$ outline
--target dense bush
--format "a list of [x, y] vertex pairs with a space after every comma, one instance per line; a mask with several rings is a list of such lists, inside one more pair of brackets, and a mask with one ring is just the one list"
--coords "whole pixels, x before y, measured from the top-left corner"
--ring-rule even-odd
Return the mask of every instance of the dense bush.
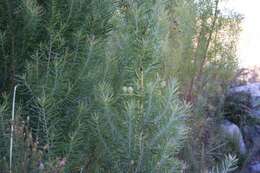
[[[17, 120], [16, 128], [27, 129], [20, 135], [16, 132], [14, 153], [18, 155], [13, 160], [13, 171], [32, 172], [41, 170], [45, 172], [76, 172], [80, 171], [89, 172], [169, 172], [181, 170], [181, 165], [176, 156], [181, 147], [187, 132], [185, 121], [188, 111], [188, 107], [178, 99], [177, 86], [175, 80], [161, 78], [159, 74], [162, 70], [161, 60], [164, 56], [163, 46], [167, 39], [169, 18], [167, 12], [167, 4], [159, 2], [123, 2], [113, 3], [109, 1], [73, 1], [66, 3], [54, 1], [45, 7], [33, 2], [25, 1], [25, 6], [21, 10], [38, 10], [35, 16], [30, 16], [35, 20], [39, 21], [38, 25], [47, 36], [37, 38], [40, 44], [35, 43], [34, 49], [25, 67], [25, 73], [17, 78], [19, 83], [18, 89], [19, 101], [21, 106], [20, 115], [16, 114]], [[8, 142], [2, 151], [8, 161]], [[19, 124], [27, 119], [26, 123]], [[3, 125], [5, 130], [8, 125]]]
[[245, 123], [246, 118], [250, 113], [250, 109], [252, 108], [252, 104], [251, 102], [252, 98], [250, 93], [244, 92], [232, 92], [228, 94], [225, 99], [224, 106], [225, 117], [232, 122], [238, 125], [241, 125], [241, 123]]
[[[2, 94], [0, 110], [0, 147], [0, 171], [7, 172], [12, 165], [12, 172], [143, 172], [202, 172], [210, 169], [225, 153], [218, 154], [213, 148], [219, 148], [219, 140], [214, 136], [216, 121], [214, 115], [218, 113], [223, 93], [235, 73], [236, 67], [235, 45], [241, 18], [236, 14], [223, 15], [218, 8], [219, 1], [207, 0], [136, 0], [70, 0], [63, 1], [55, 0], [37, 0], [9, 1], [0, 1], [0, 59], [5, 63], [0, 64], [3, 84], [0, 88]], [[15, 121], [10, 121], [12, 91], [14, 86], [18, 86], [15, 110]], [[9, 154], [11, 127], [14, 127], [14, 144], [13, 154]], [[13, 162], [9, 165], [10, 156]]]

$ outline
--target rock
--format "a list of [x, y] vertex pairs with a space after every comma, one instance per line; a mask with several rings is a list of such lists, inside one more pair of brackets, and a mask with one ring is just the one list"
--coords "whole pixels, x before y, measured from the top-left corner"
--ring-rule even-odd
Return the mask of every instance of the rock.
[[247, 160], [244, 164], [243, 168], [240, 173], [260, 173], [260, 152], [259, 147], [254, 147], [250, 154], [249, 155], [249, 156]]
[[250, 173], [260, 173], [260, 163], [255, 163], [257, 164], [250, 165], [249, 168]]
[[223, 124], [221, 126], [224, 136], [226, 139], [233, 143], [238, 151], [242, 156], [246, 154], [247, 152], [246, 146], [240, 129], [237, 125], [227, 120], [225, 120]]
[[245, 136], [246, 142], [247, 140], [248, 145], [254, 146], [258, 146], [259, 145], [260, 137], [260, 126], [258, 125], [248, 125], [244, 127], [243, 126], [243, 131]]
[[[237, 118], [234, 115], [240, 114], [239, 121], [234, 122], [239, 124], [243, 132], [244, 136], [244, 144], [241, 144], [240, 145], [240, 151], [242, 151], [243, 145], [247, 146], [248, 153], [247, 158], [240, 173], [260, 173], [260, 83], [254, 83], [241, 86], [232, 88], [229, 93], [230, 99], [234, 102], [231, 102], [231, 106], [232, 110], [236, 110], [231, 115], [231, 120]], [[234, 131], [238, 131], [237, 127], [233, 127], [225, 125]], [[244, 111], [248, 109], [249, 110], [248, 114]], [[241, 116], [243, 119], [243, 123], [241, 123]], [[244, 96], [248, 99], [246, 99], [240, 96]], [[233, 103], [238, 103], [240, 104], [232, 104]], [[251, 97], [247, 97], [247, 95]], [[249, 101], [245, 100], [249, 99]]]
[[[249, 108], [250, 108], [250, 116], [252, 117], [260, 120], [260, 83], [251, 83], [253, 84], [242, 85], [244, 86], [235, 87], [230, 90], [230, 94], [232, 95], [242, 93], [248, 93], [246, 94], [250, 95], [250, 104], [246, 104], [245, 106]], [[237, 99], [236, 97], [235, 99]]]

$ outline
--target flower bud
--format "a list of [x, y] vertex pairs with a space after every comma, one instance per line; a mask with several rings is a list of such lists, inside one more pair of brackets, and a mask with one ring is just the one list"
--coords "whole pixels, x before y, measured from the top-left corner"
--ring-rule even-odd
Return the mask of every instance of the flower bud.
[[162, 81], [161, 84], [162, 89], [163, 88], [166, 87], [166, 81]]
[[127, 90], [129, 94], [133, 94], [134, 89], [130, 86], [130, 88], [129, 86]]
[[125, 85], [122, 89], [124, 93], [126, 93], [128, 89]]

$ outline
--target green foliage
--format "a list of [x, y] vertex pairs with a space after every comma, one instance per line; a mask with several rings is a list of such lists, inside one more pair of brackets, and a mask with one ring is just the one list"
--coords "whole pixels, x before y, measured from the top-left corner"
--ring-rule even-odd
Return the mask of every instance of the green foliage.
[[[187, 100], [196, 103], [200, 97], [206, 98], [213, 97], [222, 93], [229, 84], [230, 81], [234, 76], [235, 71], [237, 67], [236, 52], [236, 44], [240, 28], [241, 16], [234, 13], [223, 14], [218, 8], [219, 1], [212, 0], [200, 1], [181, 0], [175, 1], [171, 13], [173, 22], [171, 24], [170, 40], [169, 47], [167, 49], [168, 54], [165, 61], [166, 70], [166, 74], [176, 76], [182, 86], [183, 94]], [[210, 96], [204, 95], [206, 94], [210, 94]], [[199, 106], [202, 103], [198, 103]]]
[[166, 48], [167, 55], [164, 60], [165, 66], [165, 70], [164, 75], [169, 76], [175, 76], [180, 83], [181, 87], [181, 94], [184, 99], [192, 104], [193, 111], [193, 115], [189, 120], [189, 125], [192, 130], [185, 148], [182, 154], [188, 164], [188, 171], [193, 172], [205, 172], [213, 164], [223, 156], [222, 148], [226, 146], [221, 142], [221, 138], [217, 135], [219, 119], [223, 116], [223, 104], [227, 87], [233, 79], [235, 75], [237, 67], [236, 50], [236, 43], [239, 35], [241, 18], [240, 15], [232, 12], [223, 14], [218, 7], [221, 1], [215, 0], [199, 0], [199, 1], [185, 0], [173, 1], [170, 15], [172, 19], [169, 43]]
[[[39, 36], [37, 41], [25, 41], [29, 44], [34, 44], [33, 50], [25, 53], [31, 55], [24, 68], [25, 73], [16, 78], [20, 85], [18, 93], [18, 99], [21, 106], [20, 111], [16, 113], [17, 121], [16, 128], [24, 127], [24, 140], [17, 133], [15, 137], [15, 147], [24, 148], [13, 152], [18, 155], [13, 162], [15, 166], [14, 170], [21, 170], [25, 172], [41, 171], [48, 172], [181, 172], [181, 161], [176, 157], [182, 147], [187, 135], [186, 119], [190, 108], [180, 100], [175, 80], [162, 78], [160, 74], [163, 70], [162, 60], [165, 56], [164, 47], [167, 43], [170, 19], [168, 14], [166, 1], [151, 2], [147, 1], [141, 2], [124, 1], [115, 3], [111, 1], [71, 1], [65, 2], [53, 1], [44, 3], [26, 0], [22, 6], [30, 28], [37, 25], [45, 36]], [[27, 119], [26, 124], [21, 123]]]
[[24, 64], [26, 60], [30, 57], [34, 50], [34, 49], [42, 38], [42, 33], [43, 29], [41, 27], [42, 19], [41, 17], [44, 12], [42, 8], [38, 5], [37, 1], [28, 0], [16, 1], [12, 1], [4, 0], [0, 2], [0, 14], [1, 18], [0, 23], [0, 32], [1, 38], [0, 43], [1, 47], [0, 52], [0, 57], [1, 62], [0, 69], [2, 75], [1, 80], [3, 84], [0, 88], [2, 92], [9, 89], [15, 82], [15, 77], [18, 73], [24, 71]]
[[247, 118], [250, 114], [250, 110], [252, 106], [252, 98], [250, 94], [251, 93], [243, 92], [233, 92], [235, 93], [231, 93], [225, 97], [224, 109], [226, 118], [235, 123], [236, 124], [240, 125], [244, 124]]
[[[109, 0], [33, 0], [11, 1], [5, 0], [0, 2], [0, 61], [0, 71], [3, 75], [3, 86], [0, 85], [0, 90], [9, 93], [16, 83], [20, 83], [17, 99], [18, 109], [16, 113], [14, 153], [14, 172], [150, 172], [180, 172], [187, 171], [182, 160], [190, 160], [179, 154], [183, 149], [184, 143], [189, 143], [189, 148], [197, 154], [188, 153], [195, 162], [190, 162], [187, 166], [192, 169], [198, 163], [196, 172], [211, 167], [212, 159], [210, 165], [204, 166], [207, 155], [215, 155], [220, 145], [212, 136], [214, 130], [205, 131], [215, 126], [207, 123], [208, 108], [215, 103], [212, 99], [222, 93], [236, 69], [235, 46], [239, 21], [239, 16], [224, 16], [218, 12], [218, 1], [208, 0], [199, 1], [189, 0], [123, 0], [119, 1]], [[9, 125], [10, 101], [3, 96], [0, 108], [1, 125], [0, 134], [1, 153], [0, 166], [1, 170], [7, 171], [9, 139], [10, 129]], [[226, 40], [220, 37], [224, 32]], [[192, 107], [183, 101], [191, 102]], [[194, 116], [190, 117], [191, 109]]]
[[6, 95], [3, 99], [4, 99], [0, 107], [0, 119], [1, 117], [0, 126], [1, 131], [0, 138], [1, 136], [0, 144], [0, 148], [1, 158], [2, 156], [0, 163], [0, 167], [7, 171], [8, 168], [8, 158], [6, 157], [8, 153], [7, 149], [9, 145], [10, 131], [11, 130], [7, 129], [8, 125], [8, 120], [9, 120], [7, 116], [8, 116], [7, 112], [8, 108], [8, 103]]
[[229, 155], [227, 156], [226, 156], [224, 160], [223, 160], [221, 164], [213, 168], [210, 172], [211, 173], [228, 173], [233, 171], [237, 169], [236, 165], [238, 161], [238, 160], [235, 156]]

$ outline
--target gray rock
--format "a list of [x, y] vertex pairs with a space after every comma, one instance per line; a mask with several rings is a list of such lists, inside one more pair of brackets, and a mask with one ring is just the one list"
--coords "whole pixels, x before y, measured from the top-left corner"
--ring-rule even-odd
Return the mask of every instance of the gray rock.
[[238, 150], [241, 155], [245, 155], [247, 152], [246, 146], [240, 129], [237, 125], [227, 120], [225, 120], [223, 124], [221, 126], [223, 133], [225, 138], [233, 143]]
[[[246, 124], [244, 124], [242, 128], [243, 130], [244, 138], [242, 137], [245, 141], [247, 148], [249, 154], [248, 155], [246, 161], [243, 165], [243, 170], [242, 168], [241, 173], [260, 173], [260, 83], [251, 83], [253, 84], [249, 84], [242, 86], [232, 88], [230, 92], [233, 93], [245, 92], [249, 94], [250, 94], [251, 101], [250, 112], [249, 114], [245, 116]], [[231, 128], [235, 129], [232, 131], [238, 131], [235, 126]], [[243, 144], [239, 146], [243, 148]]]
[[260, 163], [256, 163], [254, 164], [249, 166], [249, 169], [251, 173], [260, 173]]
[[251, 114], [252, 117], [260, 120], [260, 83], [251, 83], [253, 84], [242, 85], [244, 86], [235, 87], [230, 90], [230, 93], [238, 93], [242, 92], [249, 93], [251, 96]]

